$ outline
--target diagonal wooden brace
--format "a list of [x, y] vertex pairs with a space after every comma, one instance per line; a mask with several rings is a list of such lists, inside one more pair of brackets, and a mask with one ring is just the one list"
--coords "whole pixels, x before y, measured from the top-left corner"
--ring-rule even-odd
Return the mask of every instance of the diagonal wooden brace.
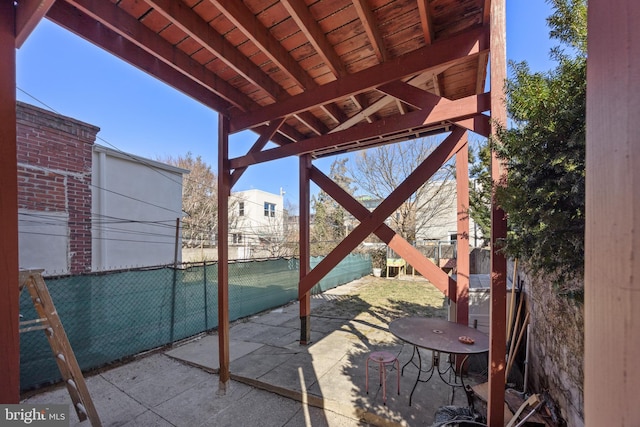
[[[383, 222], [374, 232], [376, 235], [439, 289], [447, 296], [451, 297], [454, 302], [456, 297], [456, 282], [441, 269], [387, 225]], [[370, 215], [370, 211], [348, 193], [319, 170], [314, 167], [311, 173], [312, 180], [323, 190], [328, 194], [357, 219], [361, 221], [365, 219]]]
[[[400, 185], [371, 213], [367, 212], [367, 216], [362, 218], [360, 224], [341, 242], [312, 270], [300, 281], [299, 290], [300, 297], [308, 292], [349, 253], [359, 245], [369, 234], [374, 233], [384, 225], [384, 221], [412, 194], [422, 185], [466, 143], [465, 130], [455, 126], [450, 134]], [[404, 253], [409, 253], [408, 242], [402, 243], [402, 239], [391, 230], [394, 236], [385, 235], [385, 239], [389, 239], [390, 246], [397, 248]], [[451, 283], [448, 279], [446, 287], [441, 281], [437, 282], [445, 289], [440, 289], [451, 298], [455, 299], [455, 292], [451, 292], [451, 285], [455, 286], [455, 282]], [[314, 181], [319, 178], [319, 174], [312, 172], [311, 177]], [[336, 200], [341, 204], [347, 200]], [[381, 232], [389, 233], [382, 228]]]
[[[252, 154], [260, 152], [267, 144], [273, 137], [284, 122], [285, 118], [281, 118], [271, 122], [270, 124], [263, 129], [258, 139], [250, 149], [247, 154], [248, 156]], [[231, 187], [233, 187], [237, 182], [249, 166], [246, 166], [235, 169], [231, 174]]]

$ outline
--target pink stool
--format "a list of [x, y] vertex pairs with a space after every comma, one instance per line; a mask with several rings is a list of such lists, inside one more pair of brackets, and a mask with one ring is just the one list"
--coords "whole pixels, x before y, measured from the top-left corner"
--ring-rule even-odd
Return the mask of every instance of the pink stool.
[[369, 376], [368, 372], [369, 368], [369, 363], [373, 362], [377, 363], [379, 368], [380, 384], [383, 390], [383, 401], [386, 406], [386, 366], [395, 364], [397, 376], [397, 384], [398, 396], [400, 393], [400, 381], [399, 362], [396, 356], [389, 352], [385, 351], [377, 351], [371, 353], [368, 357], [366, 363], [366, 392], [368, 395], [368, 390]]

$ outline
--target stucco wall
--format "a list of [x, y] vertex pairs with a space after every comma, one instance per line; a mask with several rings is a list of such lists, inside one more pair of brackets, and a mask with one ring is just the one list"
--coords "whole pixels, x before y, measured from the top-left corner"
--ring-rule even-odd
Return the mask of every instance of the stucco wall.
[[[182, 217], [182, 174], [187, 171], [175, 167], [118, 151], [96, 144], [93, 155], [93, 234], [93, 270], [99, 270], [143, 266], [153, 266], [174, 263], [176, 235], [176, 219]], [[181, 243], [181, 232], [177, 239]], [[182, 252], [178, 251], [178, 262]]]
[[[551, 280], [539, 277], [532, 277], [521, 272], [518, 277], [523, 281], [530, 315], [530, 352], [529, 371], [530, 390], [537, 392], [547, 391], [559, 408], [560, 414], [570, 427], [584, 425], [584, 408], [583, 393], [584, 373], [583, 369], [584, 351], [584, 312], [582, 303], [565, 296], [559, 296], [552, 288]], [[601, 369], [609, 369], [605, 365]]]

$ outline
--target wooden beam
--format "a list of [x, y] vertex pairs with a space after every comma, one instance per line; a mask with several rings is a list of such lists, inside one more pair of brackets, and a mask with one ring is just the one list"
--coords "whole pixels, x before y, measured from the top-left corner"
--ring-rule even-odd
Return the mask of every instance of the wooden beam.
[[[383, 108], [394, 100], [394, 96], [390, 94], [381, 98], [373, 103], [365, 107], [361, 101], [359, 95], [352, 96], [353, 101], [363, 110], [343, 121], [329, 132], [333, 133], [350, 128], [376, 112]], [[425, 73], [408, 81], [409, 84], [415, 86], [420, 85], [427, 81], [429, 78], [430, 73]], [[377, 88], [380, 91], [384, 92], [384, 88], [388, 85], [393, 85], [394, 81], [390, 83]], [[438, 71], [444, 68], [439, 68]]]
[[[455, 302], [457, 297], [455, 280], [423, 255], [420, 251], [400, 236], [383, 222], [373, 233], [378, 237], [436, 287]], [[370, 211], [318, 169], [314, 167], [311, 174], [311, 179], [323, 190], [358, 220], [362, 221], [370, 217]]]
[[432, 108], [440, 99], [440, 97], [410, 84], [400, 81], [396, 81], [381, 86], [376, 89], [394, 98], [401, 100], [405, 103], [420, 109], [425, 109]]
[[14, 46], [19, 49], [40, 21], [46, 14], [49, 9], [53, 4], [55, 0], [21, 0], [15, 9], [16, 18], [15, 27], [16, 25], [15, 33], [16, 41]]
[[[261, 151], [266, 145], [273, 137], [284, 122], [284, 119], [279, 119], [272, 122], [262, 130], [259, 137], [252, 147], [250, 148], [249, 153], [253, 153]], [[234, 188], [233, 187], [244, 173], [248, 167], [244, 167], [235, 169], [231, 174], [230, 179], [230, 188]]]
[[466, 119], [456, 121], [451, 123], [464, 128], [480, 135], [488, 138], [491, 133], [491, 128], [490, 117], [484, 114], [479, 114], [479, 115]]
[[147, 2], [158, 12], [199, 43], [206, 49], [252, 84], [262, 89], [276, 101], [287, 94], [281, 87], [245, 56], [233, 45], [217, 32], [196, 13], [188, 7], [185, 3], [172, 0], [148, 0]]
[[74, 33], [153, 76], [207, 106], [219, 112], [227, 111], [231, 107], [230, 103], [196, 82], [187, 78], [174, 68], [169, 66], [144, 50], [115, 33], [104, 25], [94, 20], [81, 11], [63, 1], [56, 1], [47, 14], [47, 18]]
[[[487, 413], [488, 425], [493, 426], [502, 426], [504, 422], [504, 413], [506, 345], [506, 276], [507, 264], [505, 255], [499, 250], [498, 242], [507, 236], [507, 223], [505, 213], [499, 206], [494, 193], [492, 199], [491, 222], [491, 271], [490, 316], [489, 382], [489, 395]], [[490, 25], [491, 29], [490, 41], [491, 83], [491, 102], [492, 134], [496, 136], [498, 125], [507, 126], [506, 107], [504, 103], [504, 82], [506, 78], [506, 25], [505, 0], [492, 0], [491, 5]], [[492, 150], [492, 158], [491, 171], [494, 185], [505, 185], [506, 175], [506, 170], [495, 150]]]
[[316, 88], [254, 111], [232, 114], [232, 133], [254, 127], [277, 117], [281, 117], [307, 110], [319, 104], [325, 104], [346, 98], [352, 95], [369, 90], [386, 83], [406, 78], [444, 66], [450, 66], [468, 57], [480, 53], [488, 47], [488, 31], [485, 27], [474, 29], [433, 44], [408, 54], [344, 77], [338, 81], [328, 83]]
[[457, 287], [456, 310], [456, 322], [468, 326], [469, 324], [469, 305], [470, 258], [469, 237], [469, 158], [468, 141], [456, 154], [455, 162], [456, 168], [457, 220], [457, 239], [456, 276]]
[[316, 20], [311, 14], [306, 4], [300, 0], [281, 0], [281, 3], [285, 8], [291, 17], [296, 23], [316, 52], [337, 78], [347, 74], [346, 68], [340, 59], [332, 45], [328, 41], [323, 31]]
[[483, 93], [485, 90], [486, 81], [487, 73], [486, 73], [488, 61], [488, 51], [484, 51], [486, 52], [481, 52], [478, 56], [478, 69], [479, 71], [477, 75], [476, 86], [476, 93]]
[[427, 127], [447, 121], [455, 121], [474, 116], [488, 110], [490, 101], [489, 94], [478, 95], [452, 101], [442, 98], [431, 111], [414, 111], [403, 116], [384, 119], [370, 124], [364, 124], [336, 133], [307, 139], [296, 143], [251, 154], [229, 160], [232, 168], [237, 168], [295, 155], [307, 154], [328, 147], [336, 147], [352, 143], [359, 140], [395, 133], [418, 127]]
[[332, 103], [333, 104], [320, 105], [319, 107], [334, 120], [338, 124], [344, 121], [347, 117], [345, 113], [338, 107]]
[[229, 198], [231, 189], [228, 163], [229, 121], [227, 117], [219, 114], [218, 131], [218, 334], [219, 356], [219, 386], [222, 392], [226, 392], [230, 377], [229, 332], [230, 325], [229, 314], [229, 292], [228, 237], [229, 226], [228, 221]]
[[13, 1], [0, 1], [0, 70], [0, 151], [0, 180], [2, 184], [0, 191], [0, 229], [2, 236], [0, 240], [0, 311], [0, 391], [0, 402], [7, 404], [18, 404], [20, 400], [20, 382], [19, 299], [18, 221], [18, 190], [16, 116], [16, 34], [15, 6]]
[[[299, 225], [299, 246], [300, 250], [299, 287], [302, 280], [310, 271], [310, 256], [311, 258], [310, 243], [310, 172], [312, 167], [311, 156], [306, 155], [299, 158], [299, 204], [300, 208]], [[310, 298], [311, 294], [309, 290], [308, 292], [299, 293], [301, 330], [300, 337], [300, 344], [305, 345], [309, 344], [311, 340], [310, 318], [311, 310]]]
[[462, 138], [465, 131], [456, 127], [451, 133], [414, 171], [366, 218], [342, 241], [312, 270], [301, 280], [299, 288], [299, 295], [307, 292], [327, 274], [347, 255], [370, 234], [380, 227], [389, 216], [430, 177], [459, 150]]
[[269, 29], [265, 27], [241, 1], [232, 1], [210, 0], [225, 16], [228, 19], [254, 43], [281, 71], [287, 75], [299, 86], [303, 89], [310, 89], [318, 86], [315, 82], [282, 45], [279, 41], [274, 38]]
[[419, 14], [425, 42], [428, 45], [432, 43], [434, 39], [433, 28], [431, 16], [429, 9], [429, 4], [428, 0], [417, 0]]
[[328, 133], [328, 129], [324, 123], [316, 117], [309, 111], [304, 111], [306, 112], [301, 112], [294, 115], [297, 119], [314, 133], [319, 136]]
[[363, 26], [368, 39], [379, 62], [382, 63], [388, 59], [387, 51], [382, 37], [378, 29], [374, 15], [365, 0], [353, 0], [353, 4], [357, 12], [359, 18]]
[[188, 78], [193, 80], [240, 109], [245, 111], [255, 106], [254, 101], [231, 85], [226, 82], [178, 48], [173, 45], [113, 3], [107, 0], [65, 0], [70, 4], [112, 31], [178, 71]]
[[[638, 196], [640, 185], [640, 145], [638, 141], [638, 119], [640, 112], [640, 28], [635, 23], [640, 15], [640, 2], [629, 0], [611, 2], [604, 0], [589, 0], [588, 5], [588, 42], [586, 142], [586, 202], [584, 328], [584, 426], [620, 426], [636, 424], [640, 418], [640, 406], [636, 397], [640, 384], [640, 373], [635, 355], [640, 347], [640, 317], [637, 310], [640, 305], [640, 233], [640, 200]], [[575, 418], [567, 418], [568, 424], [578, 424]]]
[[[290, 142], [296, 142], [300, 140], [304, 140], [305, 136], [300, 133], [297, 129], [285, 123], [283, 123], [280, 127], [278, 131], [281, 135], [285, 136]], [[281, 120], [281, 118], [277, 120]], [[279, 144], [282, 145], [284, 144]]]

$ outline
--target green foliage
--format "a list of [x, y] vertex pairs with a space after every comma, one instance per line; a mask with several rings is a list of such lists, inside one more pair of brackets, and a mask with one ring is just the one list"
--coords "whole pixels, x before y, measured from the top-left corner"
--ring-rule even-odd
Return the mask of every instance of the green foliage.
[[[509, 233], [503, 249], [510, 256], [525, 259], [535, 272], [543, 272], [555, 278], [555, 284], [561, 291], [574, 292], [584, 270], [585, 191], [586, 89], [586, 3], [580, 0], [554, 0], [555, 11], [548, 21], [551, 26], [551, 36], [572, 48], [572, 57], [555, 47], [551, 55], [558, 63], [555, 69], [546, 73], [532, 73], [526, 62], [509, 64], [513, 73], [506, 86], [507, 108], [513, 126], [499, 129], [495, 143], [495, 149], [508, 168], [508, 184], [497, 188], [497, 200], [508, 216]], [[486, 152], [481, 161], [488, 167]]]
[[491, 228], [491, 193], [492, 183], [490, 171], [491, 151], [488, 144], [479, 145], [477, 156], [473, 150], [469, 151], [470, 174], [472, 181], [470, 184], [469, 214], [480, 229], [483, 237], [484, 235], [484, 244], [488, 244]]

